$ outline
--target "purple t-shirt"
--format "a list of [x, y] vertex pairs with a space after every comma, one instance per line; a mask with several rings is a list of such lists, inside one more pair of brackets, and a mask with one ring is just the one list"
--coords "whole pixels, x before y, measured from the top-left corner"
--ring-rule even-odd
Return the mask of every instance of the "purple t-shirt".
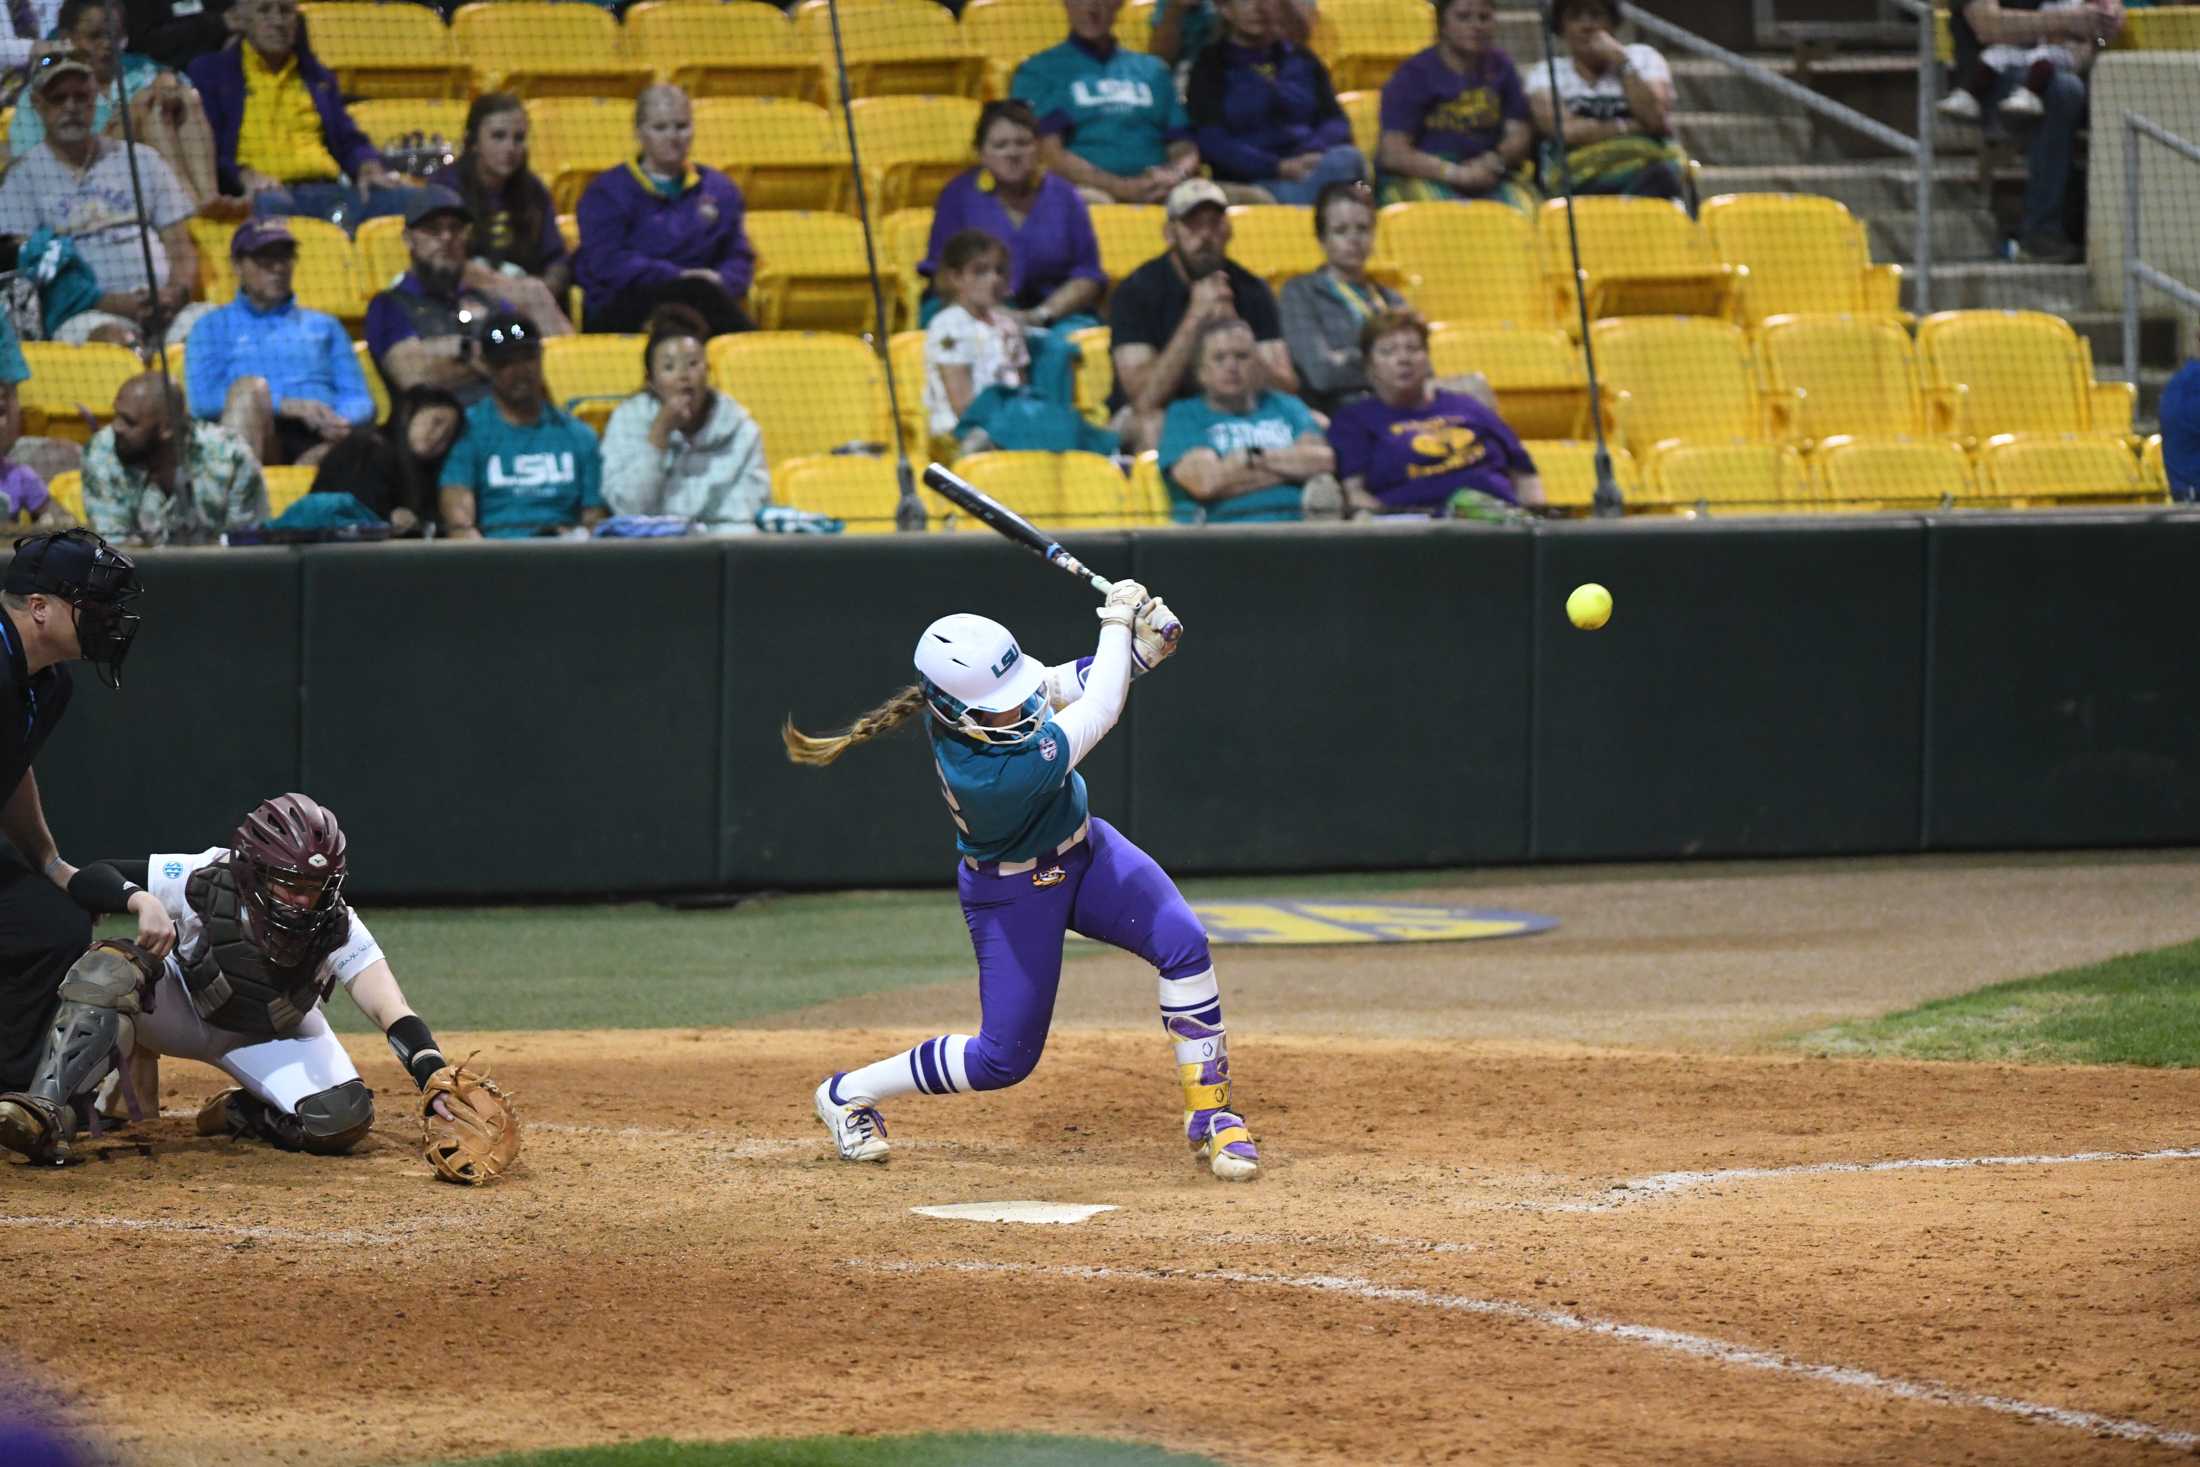
[[926, 257], [917, 267], [920, 274], [932, 278], [947, 242], [964, 229], [979, 229], [1002, 241], [1009, 249], [1011, 265], [1009, 303], [1021, 309], [1036, 306], [1067, 280], [1082, 278], [1105, 284], [1108, 279], [1100, 267], [1098, 247], [1088, 208], [1074, 185], [1057, 174], [1046, 175], [1021, 226], [1014, 225], [994, 192], [985, 185], [983, 169], [971, 169], [946, 184], [937, 202]]
[[1437, 48], [1430, 47], [1399, 66], [1381, 92], [1380, 129], [1405, 134], [1418, 149], [1452, 161], [1467, 161], [1498, 146], [1507, 120], [1528, 121], [1529, 115], [1521, 80], [1512, 59], [1499, 48], [1481, 53], [1477, 75], [1461, 75], [1444, 62]]
[[1372, 395], [1337, 409], [1328, 432], [1339, 478], [1363, 477], [1367, 489], [1391, 509], [1435, 508], [1461, 489], [1475, 489], [1517, 503], [1509, 475], [1537, 472], [1517, 435], [1492, 410], [1465, 394], [1440, 390], [1427, 404], [1395, 409]]
[[45, 508], [49, 499], [49, 492], [46, 485], [36, 472], [20, 464], [0, 464], [0, 494], [4, 499], [10, 518], [36, 514]]

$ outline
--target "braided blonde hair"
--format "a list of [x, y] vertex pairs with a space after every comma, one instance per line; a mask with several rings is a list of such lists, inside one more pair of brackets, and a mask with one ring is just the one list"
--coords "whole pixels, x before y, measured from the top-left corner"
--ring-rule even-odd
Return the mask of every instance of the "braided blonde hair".
[[783, 725], [782, 735], [788, 759], [795, 763], [816, 766], [830, 765], [849, 749], [890, 731], [927, 710], [927, 704], [921, 685], [912, 684], [897, 693], [887, 701], [859, 717], [846, 729], [836, 735], [814, 736], [799, 730], [789, 717]]

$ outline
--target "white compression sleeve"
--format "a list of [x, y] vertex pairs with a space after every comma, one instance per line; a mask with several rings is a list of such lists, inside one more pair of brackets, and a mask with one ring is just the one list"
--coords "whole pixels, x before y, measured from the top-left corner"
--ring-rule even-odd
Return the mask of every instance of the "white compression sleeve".
[[1058, 712], [1081, 698], [1086, 688], [1077, 661], [1051, 666], [1047, 670], [1046, 692], [1050, 708]]
[[1061, 711], [1056, 720], [1070, 741], [1069, 762], [1071, 769], [1115, 726], [1124, 705], [1130, 676], [1130, 633], [1127, 626], [1111, 624], [1102, 627], [1094, 659], [1087, 675], [1083, 697]]

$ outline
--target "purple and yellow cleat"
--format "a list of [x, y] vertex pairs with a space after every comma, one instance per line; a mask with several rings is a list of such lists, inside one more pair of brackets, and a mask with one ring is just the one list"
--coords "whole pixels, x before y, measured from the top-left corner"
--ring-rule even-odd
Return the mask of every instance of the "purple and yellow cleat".
[[1196, 1158], [1206, 1160], [1214, 1177], [1226, 1181], [1250, 1181], [1260, 1173], [1258, 1152], [1243, 1118], [1230, 1109], [1216, 1108], [1188, 1112], [1186, 1120], [1187, 1139]]

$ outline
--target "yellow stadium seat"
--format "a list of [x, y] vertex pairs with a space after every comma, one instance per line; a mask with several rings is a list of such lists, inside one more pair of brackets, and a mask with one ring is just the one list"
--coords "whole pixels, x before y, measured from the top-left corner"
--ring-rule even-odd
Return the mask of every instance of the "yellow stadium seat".
[[[462, 150], [468, 104], [464, 99], [384, 98], [351, 103], [349, 110], [355, 123], [377, 147], [388, 148], [416, 132], [428, 138], [441, 137], [449, 146], [454, 156]], [[360, 4], [355, 0], [330, 0], [333, 6], [348, 11], [386, 7]]]
[[1057, 454], [1062, 528], [1077, 530], [1143, 528], [1167, 522], [1166, 505], [1157, 514], [1142, 491], [1114, 461], [1096, 453], [1074, 451]]
[[654, 79], [649, 67], [624, 59], [619, 26], [608, 11], [589, 4], [549, 3], [545, 0], [496, 0], [462, 5], [451, 16], [451, 32], [458, 54], [473, 68], [477, 92], [510, 91], [522, 97], [633, 98]]
[[56, 474], [47, 486], [50, 497], [57, 502], [80, 524], [88, 523], [83, 498], [81, 471], [70, 470]]
[[2148, 484], [2166, 494], [2169, 488], [2164, 454], [2163, 437], [2159, 432], [2146, 438], [2141, 460], [2143, 477]]
[[1142, 525], [1164, 525], [1174, 522], [1174, 512], [1159, 464], [1157, 451], [1149, 450], [1136, 456], [1129, 478], [1131, 511]]
[[[558, 215], [558, 227], [569, 252], [578, 249], [581, 237], [577, 214], [567, 212]], [[692, 3], [692, 0], [682, 0], [682, 3]]]
[[1951, 441], [1944, 439], [1880, 438], [1839, 435], [1821, 440], [1813, 457], [1818, 481], [1818, 498], [1830, 508], [1866, 509], [1918, 507], [1948, 504], [1975, 497], [1979, 489], [1968, 457]]
[[883, 366], [871, 348], [854, 338], [820, 333], [759, 331], [715, 338], [708, 347], [713, 384], [742, 404], [759, 423], [768, 464], [799, 456], [830, 453], [847, 444], [891, 444], [895, 435], [889, 416]]
[[600, 435], [618, 404], [645, 387], [643, 349], [647, 338], [640, 334], [576, 334], [550, 338], [544, 342], [543, 371], [550, 398], [562, 409], [582, 419]]
[[1375, 89], [1341, 92], [1337, 99], [1351, 125], [1353, 142], [1371, 163], [1376, 157], [1380, 139], [1380, 91]]
[[916, 330], [927, 280], [917, 272], [927, 253], [934, 212], [931, 208], [904, 208], [885, 219], [880, 233], [881, 266], [892, 280], [888, 303], [894, 317], [894, 331]]
[[[1668, 200], [1611, 196], [1581, 196], [1572, 201], [1591, 321], [1617, 316], [1688, 315], [1733, 319], [1744, 272], [1716, 259], [1708, 235], [1678, 204]], [[1579, 330], [1565, 200], [1551, 200], [1538, 213], [1538, 234], [1542, 263], [1558, 324], [1573, 333]]]
[[[1155, 0], [1128, 0], [1119, 10], [1112, 27], [1112, 33], [1117, 42], [1127, 49], [1136, 52], [1149, 52], [1155, 6]], [[1054, 43], [1059, 44], [1067, 35], [1066, 23]]]
[[865, 95], [851, 106], [859, 152], [863, 155], [869, 211], [879, 220], [902, 208], [928, 205], [951, 179], [974, 165], [972, 139], [981, 104], [975, 98], [953, 95]]
[[1094, 326], [1080, 329], [1069, 334], [1070, 341], [1079, 348], [1080, 354], [1073, 382], [1074, 405], [1085, 418], [1096, 426], [1106, 427], [1110, 420], [1108, 401], [1114, 386], [1110, 327]]
[[889, 363], [893, 380], [893, 406], [898, 409], [902, 448], [913, 461], [935, 460], [952, 464], [959, 450], [952, 437], [933, 437], [929, 432], [923, 397], [926, 377], [924, 348], [925, 336], [922, 331], [908, 330], [895, 333], [889, 339]]
[[[601, 171], [621, 165], [636, 150], [632, 105], [626, 102], [569, 97], [553, 97], [529, 103], [529, 154], [531, 167], [549, 186], [555, 207], [563, 214], [572, 213], [588, 183]], [[519, 0], [496, 0], [501, 5]]]
[[[950, 13], [942, 6], [905, 0], [840, 0], [838, 12], [841, 47], [846, 66], [849, 98], [867, 100], [896, 95], [961, 96], [975, 101], [983, 90], [986, 68], [985, 58], [969, 51]], [[812, 99], [833, 107], [842, 104], [828, 0], [806, 0], [793, 11], [796, 34], [818, 60], [817, 87]], [[962, 140], [964, 154], [971, 152], [967, 130]]]
[[471, 79], [470, 67], [455, 51], [450, 34], [434, 9], [408, 4], [310, 3], [299, 7], [308, 24], [314, 54], [336, 73], [342, 92], [349, 98], [457, 99], [466, 97]]
[[843, 212], [852, 209], [849, 154], [845, 137], [834, 116], [812, 102], [772, 97], [705, 98], [694, 102], [695, 134], [692, 157], [724, 171], [741, 188], [747, 210], [817, 210]]
[[1930, 435], [1947, 413], [1930, 414], [1909, 334], [1887, 316], [1781, 315], [1762, 322], [1758, 334], [1758, 358], [1767, 386], [1792, 398], [1795, 409], [1794, 429], [1806, 453], [1814, 441], [1837, 435]]
[[2025, 504], [2158, 502], [2166, 499], [2166, 490], [2147, 483], [2131, 451], [2115, 439], [2075, 434], [2004, 434], [1991, 437], [1980, 456], [1982, 491], [1988, 498]]
[[[1571, 439], [1567, 440], [1526, 440], [1523, 445], [1536, 465], [1543, 486], [1546, 506], [1584, 514], [1593, 507], [1596, 481], [1594, 441]], [[1628, 506], [1636, 508], [1643, 494], [1635, 458], [1623, 447], [1613, 443], [1609, 448], [1615, 482]]]
[[1432, 8], [1421, 0], [1322, 0], [1313, 28], [1312, 49], [1327, 63], [1336, 90], [1381, 89], [1402, 62], [1435, 43], [1435, 24]]
[[1059, 461], [1067, 455], [1044, 452], [990, 451], [957, 459], [955, 471], [981, 490], [1034, 523], [1051, 527], [1059, 525], [1065, 512]]
[[895, 460], [865, 456], [811, 455], [775, 463], [772, 475], [774, 502], [791, 508], [840, 518], [849, 533], [890, 533], [896, 529], [895, 514], [900, 497]]
[[1900, 266], [1871, 264], [1865, 227], [1836, 199], [1810, 195], [1755, 193], [1720, 195], [1702, 206], [1701, 221], [1719, 258], [1748, 272], [1741, 286], [1740, 321], [1754, 327], [1773, 315], [1801, 313], [1900, 316]]
[[1432, 321], [1504, 322], [1539, 327], [1552, 324], [1552, 303], [1543, 283], [1531, 226], [1518, 211], [1496, 202], [1449, 202], [1393, 203], [1378, 214], [1377, 253], [1402, 271], [1402, 289], [1422, 315]]
[[1778, 444], [1739, 441], [1735, 442], [1683, 442], [1663, 446], [1648, 459], [1645, 474], [1651, 497], [1681, 509], [1719, 509], [1755, 513], [1771, 513], [1808, 507], [1810, 496], [1803, 460], [1791, 449]]
[[267, 520], [271, 522], [281, 516], [283, 512], [309, 493], [317, 472], [315, 467], [281, 466], [264, 466], [262, 472], [267, 494]]
[[387, 423], [391, 411], [391, 400], [387, 385], [366, 341], [354, 341], [353, 349], [366, 381], [374, 409], [376, 423]]
[[410, 254], [404, 235], [404, 222], [399, 216], [383, 216], [365, 221], [360, 225], [353, 242], [356, 257], [368, 295], [389, 287], [396, 277], [410, 269]]
[[1519, 437], [1549, 440], [1573, 439], [1588, 434], [1589, 393], [1581, 351], [1564, 332], [1556, 329], [1445, 323], [1431, 331], [1430, 356], [1438, 377], [1452, 377], [1478, 371], [1488, 380], [1496, 396], [1500, 415]]
[[2200, 6], [2185, 4], [2129, 9], [2125, 15], [2123, 29], [2111, 45], [2115, 49], [2180, 51], [2191, 52], [2200, 51]]
[[1164, 253], [1168, 247], [1164, 237], [1165, 211], [1161, 205], [1112, 204], [1093, 206], [1090, 211], [1103, 270], [1115, 285], [1145, 263]]
[[700, 5], [680, 0], [644, 0], [625, 11], [624, 23], [629, 59], [651, 69], [659, 79], [681, 86], [697, 99], [756, 96], [801, 99], [810, 95], [816, 70], [816, 60], [801, 43], [785, 13], [773, 5], [740, 0], [733, 3]]
[[872, 285], [862, 224], [845, 214], [816, 212], [763, 211], [748, 213], [744, 223], [758, 260], [750, 297], [755, 323], [764, 330], [806, 330], [868, 333], [877, 329]]
[[1303, 205], [1235, 205], [1228, 209], [1231, 226], [1230, 258], [1280, 292], [1286, 281], [1321, 268], [1325, 259], [1313, 231], [1311, 210]]
[[1783, 425], [1753, 379], [1741, 331], [1730, 323], [1694, 316], [1617, 318], [1594, 323], [1592, 328], [1608, 422], [1639, 460], [1666, 440], [1682, 439], [1713, 443], [1781, 437]]
[[1008, 96], [1014, 72], [1026, 58], [1063, 42], [1066, 30], [1062, 6], [1053, 0], [970, 0], [961, 13], [960, 31], [967, 49], [985, 61], [985, 97], [1000, 98]]
[[[1943, 390], [1953, 416], [1938, 429], [1961, 439], [1973, 449], [1995, 435], [2014, 433], [2096, 433], [2094, 395], [2088, 354], [2071, 326], [2061, 318], [2041, 312], [1970, 310], [1937, 313], [1920, 322], [1917, 341], [1919, 359], [1928, 385]], [[2111, 423], [2106, 432], [2127, 431], [2127, 425]]]

